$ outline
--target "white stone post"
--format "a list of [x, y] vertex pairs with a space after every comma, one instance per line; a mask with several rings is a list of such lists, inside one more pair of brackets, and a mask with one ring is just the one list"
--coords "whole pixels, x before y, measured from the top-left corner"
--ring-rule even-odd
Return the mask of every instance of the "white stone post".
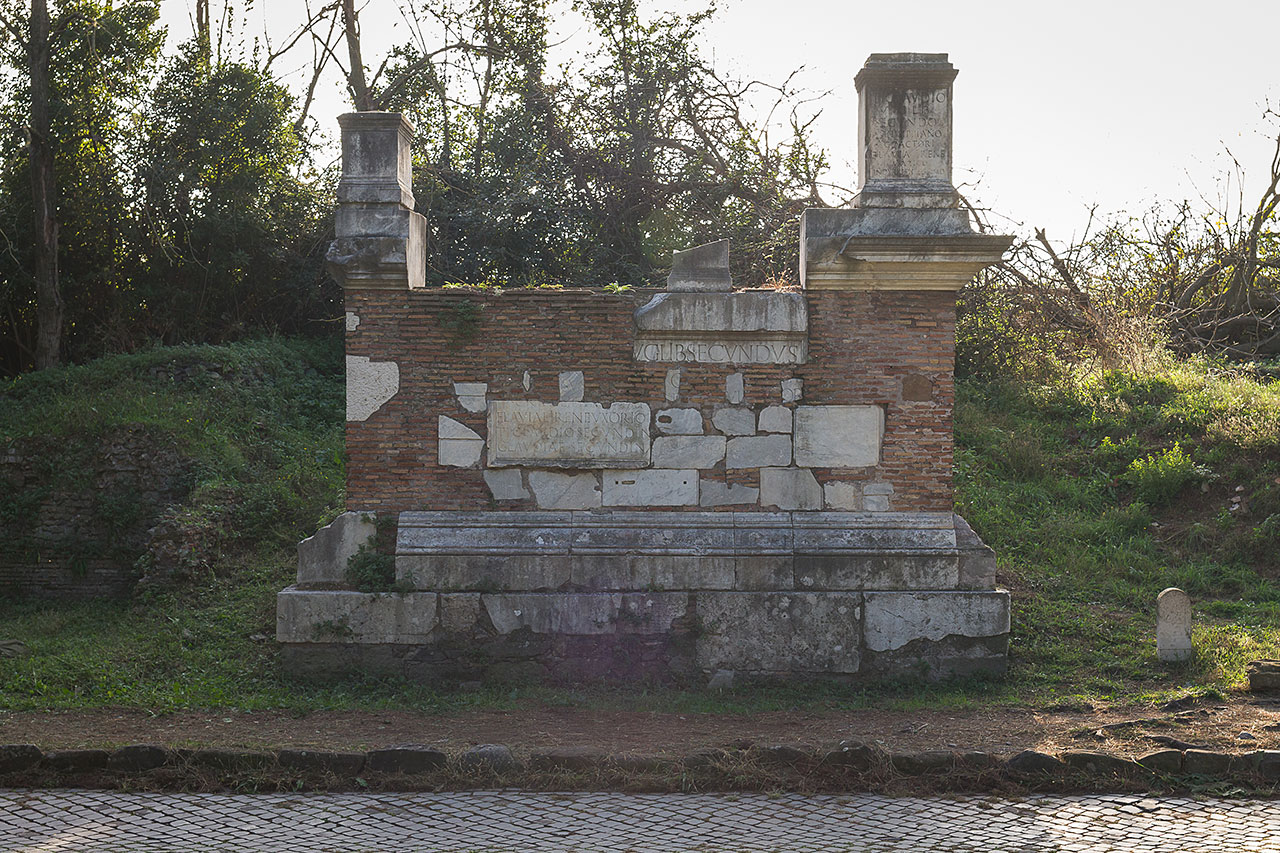
[[331, 274], [345, 288], [376, 289], [422, 288], [425, 284], [425, 219], [413, 210], [411, 147], [414, 135], [413, 125], [400, 113], [360, 112], [339, 116], [342, 138], [342, 176], [337, 189], [338, 205], [335, 224], [335, 239], [326, 256]]
[[1179, 662], [1189, 660], [1193, 653], [1191, 634], [1192, 620], [1190, 600], [1185, 592], [1177, 588], [1167, 588], [1160, 593], [1157, 599], [1157, 652], [1159, 660], [1166, 662]]

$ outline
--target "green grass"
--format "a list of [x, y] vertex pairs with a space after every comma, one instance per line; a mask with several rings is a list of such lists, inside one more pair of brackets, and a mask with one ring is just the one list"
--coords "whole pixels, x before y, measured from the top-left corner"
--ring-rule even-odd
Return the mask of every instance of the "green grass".
[[[225, 347], [161, 349], [19, 380], [0, 399], [0, 442], [45, 441], [67, 459], [122, 424], [140, 424], [180, 449], [197, 473], [182, 517], [196, 530], [212, 533], [218, 559], [175, 588], [131, 602], [0, 602], [0, 638], [21, 638], [31, 650], [27, 657], [0, 661], [0, 709], [124, 707], [161, 711], [217, 707], [288, 710], [410, 708], [433, 712], [478, 708], [507, 709], [524, 704], [734, 714], [775, 710], [967, 708], [1000, 702], [1061, 708], [1154, 699], [1191, 690], [1231, 691], [1242, 685], [1245, 662], [1280, 651], [1280, 388], [1203, 364], [1168, 364], [1153, 376], [1112, 373], [1068, 375], [1050, 385], [967, 381], [957, 386], [957, 507], [999, 555], [1000, 580], [1015, 593], [1009, 678], [966, 680], [943, 685], [818, 683], [743, 687], [720, 693], [644, 687], [558, 689], [502, 686], [473, 691], [441, 690], [391, 679], [302, 686], [283, 677], [274, 636], [274, 595], [292, 580], [294, 545], [341, 506], [341, 351], [323, 344], [270, 340]], [[1154, 597], [1167, 585], [1187, 589], [1195, 601], [1197, 657], [1183, 666], [1155, 662]]]

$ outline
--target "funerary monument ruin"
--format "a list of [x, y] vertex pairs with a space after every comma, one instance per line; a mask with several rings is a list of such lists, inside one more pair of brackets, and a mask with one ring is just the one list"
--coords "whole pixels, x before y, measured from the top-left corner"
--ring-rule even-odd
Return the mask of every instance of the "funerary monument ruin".
[[[846, 209], [808, 209], [801, 220], [800, 292], [733, 289], [726, 242], [677, 253], [666, 290], [621, 293], [592, 290], [443, 290], [423, 287], [426, 222], [414, 209], [410, 162], [413, 129], [399, 114], [359, 113], [342, 116], [343, 170], [331, 267], [346, 291], [348, 512], [300, 546], [297, 583], [278, 596], [278, 635], [291, 671], [314, 676], [356, 670], [425, 679], [706, 680], [713, 677], [943, 675], [1005, 669], [1010, 622], [1009, 593], [995, 587], [995, 556], [952, 509], [955, 292], [1005, 251], [1010, 238], [974, 233], [952, 182], [952, 64], [938, 54], [875, 54], [857, 76], [859, 195]], [[394, 557], [395, 591], [364, 593], [347, 585], [346, 562], [376, 532]]]

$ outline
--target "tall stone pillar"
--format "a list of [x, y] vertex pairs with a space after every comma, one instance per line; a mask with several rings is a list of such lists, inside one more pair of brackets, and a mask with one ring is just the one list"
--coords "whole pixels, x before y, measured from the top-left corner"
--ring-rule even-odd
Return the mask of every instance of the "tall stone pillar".
[[872, 54], [854, 80], [859, 94], [858, 129], [859, 192], [848, 209], [809, 209], [802, 216], [800, 273], [804, 288], [811, 290], [854, 290], [958, 291], [980, 270], [998, 261], [1011, 242], [1012, 237], [974, 233], [967, 213], [959, 208], [958, 195], [952, 181], [952, 85], [957, 72], [944, 54]]
[[335, 239], [326, 256], [331, 274], [346, 289], [417, 289], [425, 285], [425, 219], [414, 211], [411, 147], [415, 128], [402, 114], [385, 112], [356, 112], [339, 116], [342, 139], [342, 176], [337, 189], [338, 205], [335, 226]]

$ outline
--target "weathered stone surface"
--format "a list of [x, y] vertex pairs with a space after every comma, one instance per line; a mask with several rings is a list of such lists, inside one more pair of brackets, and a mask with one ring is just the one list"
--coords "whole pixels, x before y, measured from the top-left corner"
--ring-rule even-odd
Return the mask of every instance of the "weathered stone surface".
[[[735, 469], [777, 467], [783, 467], [791, 464], [792, 454], [792, 442], [790, 436], [785, 435], [738, 436], [728, 441], [725, 459], [726, 468]], [[816, 509], [821, 507], [820, 490]]]
[[856, 511], [862, 509], [862, 494], [860, 486], [856, 483], [840, 482], [829, 482], [823, 485], [823, 492], [824, 502], [827, 508], [831, 509]]
[[784, 510], [818, 510], [822, 508], [822, 490], [811, 472], [801, 468], [783, 468], [767, 467], [760, 470], [761, 494], [761, 505], [766, 506], [774, 506]]
[[1213, 777], [1224, 777], [1230, 773], [1233, 758], [1231, 754], [1202, 750], [1191, 749], [1185, 751], [1183, 759], [1183, 770], [1184, 774]]
[[795, 409], [794, 422], [795, 456], [797, 466], [805, 467], [856, 468], [872, 467], [879, 464], [884, 430], [884, 410], [878, 406], [800, 406]]
[[914, 208], [950, 208], [956, 206], [956, 193], [952, 183], [952, 83], [957, 73], [944, 54], [897, 53], [871, 55], [854, 80], [859, 94], [858, 134], [860, 191], [854, 203], [861, 207]]
[[1008, 593], [1003, 591], [956, 591], [948, 592], [866, 592], [865, 642], [868, 649], [874, 651], [892, 651], [918, 640], [938, 641], [950, 636], [974, 638], [1006, 635], [1010, 629], [1010, 606]]
[[791, 409], [784, 406], [770, 406], [763, 409], [759, 416], [759, 424], [758, 428], [761, 432], [780, 433], [791, 433], [793, 418]]
[[277, 755], [277, 760], [281, 767], [298, 771], [327, 773], [342, 777], [354, 777], [363, 769], [366, 759], [365, 752], [335, 752], [319, 750], [295, 749], [281, 749]]
[[609, 759], [607, 753], [598, 747], [586, 746], [561, 746], [549, 750], [533, 752], [530, 758], [530, 766], [532, 770], [540, 772], [566, 771], [571, 772], [589, 772], [603, 767]]
[[1064, 763], [1054, 756], [1032, 750], [1024, 750], [1010, 758], [1006, 763], [1006, 768], [1012, 773], [1025, 776], [1061, 773], [1067, 767]]
[[868, 772], [887, 765], [889, 761], [888, 756], [883, 749], [876, 745], [853, 742], [842, 742], [837, 749], [829, 752], [822, 758], [822, 764], [831, 766], [846, 767], [857, 772]]
[[480, 744], [469, 749], [458, 758], [459, 768], [466, 772], [504, 774], [520, 771], [520, 764], [507, 746], [500, 744]]
[[679, 397], [681, 374], [681, 368], [671, 368], [667, 370], [664, 382], [664, 397], [667, 401], [672, 402], [676, 401]]
[[1255, 692], [1264, 692], [1280, 690], [1280, 660], [1270, 659], [1260, 659], [1248, 662], [1246, 669], [1249, 681], [1249, 690]]
[[727, 400], [732, 404], [737, 405], [742, 403], [745, 398], [745, 385], [743, 373], [733, 373], [726, 377], [725, 384], [725, 392]]
[[585, 392], [585, 383], [583, 371], [567, 371], [559, 373], [559, 389], [561, 402], [582, 402]]
[[455, 634], [469, 632], [476, 628], [483, 610], [479, 593], [464, 592], [462, 593], [446, 593], [438, 596], [439, 619], [440, 629], [445, 632]]
[[726, 435], [735, 436], [752, 436], [756, 431], [756, 416], [752, 410], [745, 408], [720, 408], [713, 414], [712, 423], [715, 428]]
[[731, 293], [706, 293], [670, 292], [659, 294], [635, 312], [637, 333], [633, 349], [634, 360], [644, 362], [666, 361], [729, 364], [787, 364], [802, 363], [807, 360], [807, 305], [802, 294], [758, 291]]
[[996, 581], [997, 561], [993, 550], [984, 543], [961, 516], [954, 515], [957, 543], [959, 554], [959, 571], [957, 588], [973, 590], [989, 590], [994, 588]]
[[110, 755], [106, 750], [98, 749], [72, 749], [52, 751], [44, 755], [43, 760], [44, 765], [56, 770], [64, 772], [83, 772], [104, 769], [107, 765]]
[[144, 744], [122, 746], [110, 754], [108, 761], [108, 768], [112, 770], [131, 772], [140, 772], [154, 769], [163, 766], [170, 760], [171, 754], [164, 746]]
[[1271, 782], [1280, 782], [1280, 750], [1261, 750], [1250, 753], [1243, 757], [1256, 774], [1266, 781]]
[[346, 421], [365, 421], [376, 412], [399, 391], [399, 365], [392, 361], [373, 362], [369, 357], [346, 355]]
[[345, 312], [345, 332], [352, 332], [356, 330], [360, 324], [360, 317], [352, 312]]
[[490, 404], [488, 419], [489, 466], [524, 465], [579, 468], [621, 467], [629, 464], [648, 465], [650, 450], [649, 431], [650, 407], [643, 403], [614, 403], [607, 408], [597, 403], [566, 402], [551, 404], [533, 401], [495, 401]]
[[452, 418], [442, 415], [438, 419], [438, 460], [441, 465], [456, 467], [471, 467], [479, 464], [484, 446], [484, 440], [479, 434]]
[[602, 502], [604, 506], [696, 506], [698, 502], [698, 474], [696, 470], [659, 469], [655, 468], [625, 471], [603, 471], [602, 476]]
[[727, 484], [721, 481], [702, 478], [700, 482], [700, 505], [704, 507], [755, 504], [759, 499], [759, 488], [747, 486], [737, 484]]
[[1188, 660], [1192, 657], [1191, 625], [1192, 621], [1190, 599], [1184, 591], [1176, 588], [1167, 588], [1158, 595], [1157, 602], [1157, 643], [1158, 659], [1167, 662], [1178, 662]]
[[23, 771], [35, 766], [43, 757], [43, 753], [38, 747], [28, 744], [5, 744], [0, 746], [0, 774]]
[[777, 744], [751, 750], [754, 756], [759, 763], [769, 766], [775, 766], [790, 767], [811, 762], [814, 758], [813, 751], [807, 747], [788, 744]]
[[725, 436], [676, 435], [655, 438], [652, 447], [652, 463], [655, 468], [691, 468], [695, 469], [712, 468], [726, 457], [726, 440]]
[[659, 410], [655, 416], [655, 423], [658, 431], [665, 435], [701, 435], [704, 431], [703, 417], [699, 410], [691, 408], [673, 408]]
[[273, 753], [251, 750], [219, 748], [195, 749], [187, 760], [193, 766], [228, 772], [238, 772], [265, 769], [275, 762], [276, 758]]
[[396, 579], [415, 589], [439, 591], [484, 590], [534, 591], [555, 589], [569, 581], [569, 555], [516, 554], [501, 556], [486, 554], [413, 554], [396, 556]]
[[920, 402], [927, 401], [932, 398], [933, 388], [932, 383], [929, 377], [917, 374], [911, 374], [901, 378], [901, 396], [904, 402]]
[[727, 292], [732, 290], [729, 262], [729, 239], [724, 239], [688, 249], [673, 251], [672, 268], [667, 280], [667, 289], [671, 291], [702, 292]]
[[781, 392], [783, 403], [799, 402], [802, 398], [803, 392], [803, 379], [788, 379], [781, 381]]
[[483, 473], [484, 480], [493, 498], [500, 501], [507, 500], [521, 500], [529, 498], [530, 494], [524, 486], [522, 469], [517, 468], [507, 469], [486, 469]]
[[1167, 749], [1149, 753], [1138, 758], [1137, 763], [1148, 770], [1159, 773], [1172, 774], [1180, 773], [1182, 769], [1183, 755], [1181, 751], [1173, 749]]
[[360, 546], [371, 542], [376, 533], [375, 515], [368, 513], [347, 511], [341, 514], [310, 537], [301, 541], [298, 546], [298, 559], [297, 580], [298, 584], [333, 584], [345, 582], [345, 572], [349, 558], [357, 553]]
[[327, 590], [305, 591], [290, 587], [277, 594], [277, 641], [284, 643], [343, 642], [366, 644], [426, 642], [436, 620], [437, 596], [433, 593], [367, 593]]
[[949, 772], [955, 766], [955, 754], [949, 751], [925, 751], [923, 752], [896, 753], [891, 756], [891, 764], [896, 771], [905, 775], [915, 776]]
[[459, 404], [466, 411], [475, 413], [484, 412], [487, 408], [487, 395], [488, 387], [487, 383], [463, 382], [453, 382], [454, 393]]
[[637, 328], [641, 332], [725, 332], [738, 334], [764, 332], [805, 334], [808, 329], [807, 303], [803, 294], [773, 291], [748, 291], [732, 293], [660, 293], [635, 312]]
[[422, 288], [425, 283], [425, 260], [426, 221], [415, 209], [411, 186], [411, 157], [412, 125], [399, 113], [369, 112], [349, 113], [338, 117], [342, 132], [343, 172], [337, 191], [339, 205], [334, 224], [335, 238], [325, 257], [331, 273], [344, 288]]
[[696, 663], [703, 670], [731, 669], [741, 672], [807, 672], [852, 673], [858, 671], [861, 616], [861, 598], [859, 593], [805, 593], [701, 592], [697, 594], [697, 616], [704, 631], [696, 639]]
[[543, 471], [531, 471], [528, 475], [528, 482], [538, 506], [545, 509], [589, 509], [601, 506], [601, 496], [597, 476], [591, 473], [577, 474], [565, 474]]
[[572, 583], [576, 586], [600, 590], [666, 590], [733, 589], [735, 584], [735, 558], [731, 556], [680, 554], [670, 555], [648, 554], [619, 554], [571, 557]]
[[955, 588], [958, 574], [958, 558], [953, 554], [897, 552], [888, 553], [869, 550], [865, 552], [850, 552], [839, 554], [797, 554], [794, 558], [794, 568], [797, 588], [809, 590], [949, 590]]
[[742, 591], [783, 591], [795, 588], [793, 563], [795, 558], [790, 555], [767, 555], [741, 556], [735, 558], [735, 576], [733, 588]]
[[671, 622], [685, 615], [689, 596], [683, 592], [625, 594], [613, 593], [506, 593], [482, 595], [482, 604], [498, 634], [507, 634], [525, 627], [535, 634], [593, 635], [617, 633], [665, 633], [671, 631]]
[[439, 750], [422, 745], [412, 744], [405, 744], [367, 752], [366, 766], [369, 771], [381, 773], [391, 773], [411, 775], [426, 773], [444, 768], [447, 762], [447, 756]]
[[707, 689], [712, 690], [723, 690], [732, 688], [734, 682], [735, 674], [733, 670], [720, 669], [712, 673], [707, 683]]
[[1111, 754], [1088, 751], [1065, 751], [1059, 757], [1064, 763], [1073, 769], [1095, 775], [1104, 776], [1118, 776], [1129, 775], [1139, 769], [1139, 765], [1132, 760]]

